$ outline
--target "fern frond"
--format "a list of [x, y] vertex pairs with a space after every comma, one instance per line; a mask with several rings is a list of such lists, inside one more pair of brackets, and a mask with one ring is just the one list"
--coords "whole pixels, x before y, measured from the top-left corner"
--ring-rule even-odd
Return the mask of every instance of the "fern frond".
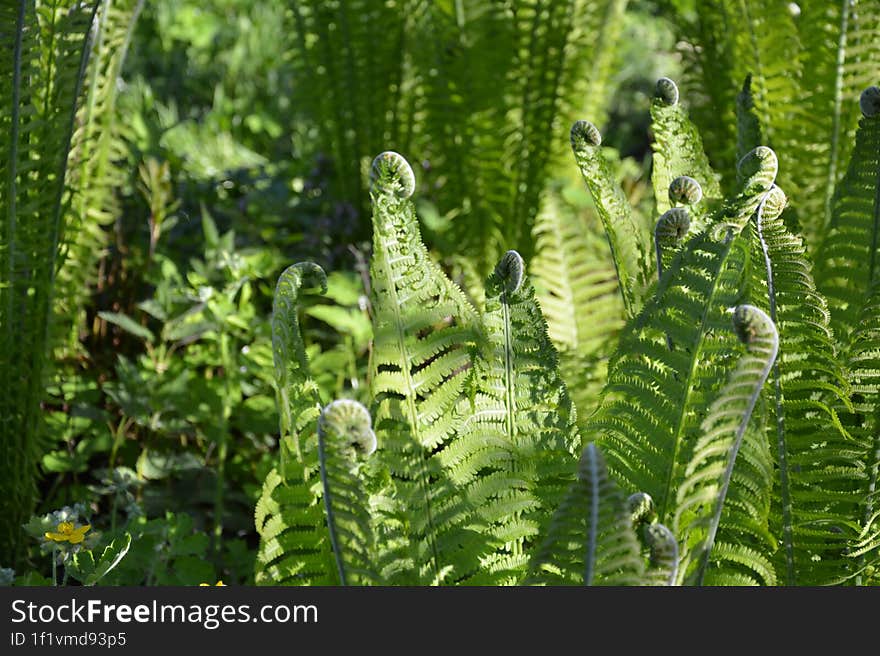
[[[860, 122], [855, 144], [848, 168], [835, 194], [830, 228], [816, 255], [816, 281], [819, 289], [827, 299], [831, 313], [831, 327], [841, 342], [847, 343], [854, 327], [863, 300], [880, 276], [880, 259], [877, 254], [880, 249], [880, 111], [869, 102], [863, 102], [864, 108], [868, 110]], [[863, 98], [880, 93], [876, 86], [863, 91]]]
[[322, 492], [319, 470], [317, 423], [320, 412], [320, 402], [317, 384], [311, 379], [297, 314], [299, 293], [304, 289], [317, 289], [324, 294], [327, 288], [326, 276], [318, 265], [306, 262], [289, 266], [279, 278], [273, 302], [272, 333], [276, 394], [280, 417], [280, 463], [267, 476], [256, 510], [255, 521], [260, 540], [255, 576], [256, 584], [328, 585], [339, 583], [321, 502]]
[[[292, 101], [319, 128], [322, 147], [332, 160], [333, 172], [331, 187], [335, 197], [352, 204], [358, 216], [366, 218], [369, 207], [364, 163], [388, 143], [404, 151], [409, 147], [410, 108], [404, 101], [406, 74], [407, 17], [414, 3], [405, 0], [394, 4], [378, 3], [368, 0], [294, 2], [289, 7], [292, 62], [296, 84]], [[359, 225], [359, 236], [366, 236], [368, 227], [365, 222]]]
[[603, 116], [608, 98], [603, 92], [610, 78], [610, 64], [623, 20], [625, 0], [562, 0], [551, 3], [522, 0], [511, 2], [436, 3], [425, 0], [416, 3], [412, 13], [417, 45], [411, 50], [417, 76], [415, 87], [418, 142], [430, 165], [425, 173], [440, 212], [451, 219], [450, 247], [474, 257], [483, 278], [507, 249], [514, 248], [530, 261], [533, 256], [531, 230], [539, 212], [548, 171], [558, 154], [553, 135], [576, 113], [595, 110], [594, 116]]
[[570, 140], [575, 159], [594, 201], [605, 231], [619, 283], [624, 306], [627, 318], [634, 316], [640, 307], [642, 289], [646, 283], [646, 273], [650, 267], [647, 261], [649, 250], [644, 244], [643, 237], [635, 224], [630, 206], [618, 184], [612, 178], [607, 164], [599, 148], [601, 144], [601, 135], [598, 129], [589, 121], [579, 120], [571, 127]]
[[581, 443], [575, 424], [575, 411], [557, 368], [557, 354], [551, 343], [521, 256], [512, 250], [501, 259], [486, 285], [486, 307], [483, 317], [485, 339], [474, 359], [470, 397], [462, 401], [458, 410], [463, 419], [455, 442], [439, 456], [453, 484], [470, 497], [470, 506], [476, 509], [482, 531], [495, 539], [491, 551], [481, 555], [482, 572], [468, 583], [512, 583], [521, 578], [538, 535], [543, 534], [553, 513], [574, 477], [575, 455]]
[[[371, 366], [371, 383], [376, 433], [396, 489], [396, 501], [410, 528], [409, 553], [399, 557], [410, 560], [418, 581], [431, 582], [442, 579], [443, 559], [457, 554], [451, 546], [443, 553], [444, 540], [459, 540], [459, 527], [445, 527], [444, 519], [455, 514], [443, 505], [458, 497], [440, 468], [440, 455], [459, 429], [462, 421], [453, 410], [462, 395], [471, 361], [471, 349], [478, 336], [478, 317], [461, 292], [431, 260], [421, 240], [414, 207], [400, 181], [412, 179], [411, 167], [399, 154], [385, 152], [375, 159], [372, 191], [374, 232], [371, 269], [374, 343]], [[460, 563], [454, 576], [466, 576], [473, 565]], [[449, 528], [453, 535], [445, 535], [444, 528]]]
[[97, 274], [97, 263], [104, 251], [107, 240], [106, 228], [116, 218], [115, 190], [126, 183], [126, 168], [114, 165], [125, 156], [126, 145], [121, 137], [122, 127], [117, 117], [116, 102], [122, 67], [144, 0], [101, 0], [96, 18], [85, 86], [85, 96], [77, 117], [77, 128], [73, 136], [67, 184], [73, 190], [73, 198], [67, 209], [62, 239], [64, 247], [54, 311], [58, 319], [59, 340], [68, 342], [64, 345], [71, 353], [78, 350], [79, 333], [83, 326], [82, 309]]
[[765, 264], [756, 268], [752, 302], [766, 309], [779, 330], [780, 356], [774, 365], [772, 373], [778, 476], [778, 508], [774, 508], [783, 545], [784, 579], [790, 586], [799, 581], [821, 582], [836, 574], [842, 565], [842, 537], [833, 517], [850, 516], [852, 508], [841, 491], [852, 486], [852, 478], [860, 478], [855, 468], [845, 466], [840, 456], [850, 450], [849, 438], [834, 407], [848, 406], [849, 386], [837, 359], [837, 349], [829, 324], [829, 315], [825, 300], [816, 290], [803, 241], [788, 231], [781, 217], [787, 198], [780, 188], [773, 186], [756, 213], [754, 247], [754, 260]]
[[46, 4], [24, 0], [4, 3], [0, 17], [4, 24], [0, 45], [8, 55], [0, 66], [0, 96], [5, 100], [0, 109], [0, 233], [0, 429], [1, 478], [6, 482], [0, 503], [0, 546], [15, 559], [20, 528], [31, 512], [37, 461], [42, 447], [39, 432], [42, 413], [39, 405], [43, 395], [52, 322], [51, 311], [68, 194], [65, 184], [69, 151], [90, 48], [89, 38], [97, 3], [68, 0]]
[[880, 473], [880, 286], [875, 286], [862, 308], [846, 354], [853, 395], [853, 412], [842, 418], [855, 439], [850, 442], [839, 467], [851, 472], [848, 500], [844, 517], [857, 518], [858, 534], [852, 535], [847, 527], [837, 526], [841, 543], [845, 538], [849, 543], [845, 553], [850, 561], [850, 567], [839, 567], [836, 574], [849, 570], [856, 583], [868, 582], [876, 576], [880, 562], [880, 523], [878, 519], [878, 477]]
[[790, 177], [782, 182], [797, 200], [798, 215], [811, 252], [815, 252], [818, 241], [826, 232], [831, 221], [835, 189], [843, 174], [852, 149], [859, 116], [854, 100], [862, 89], [874, 81], [880, 64], [880, 44], [876, 36], [880, 27], [880, 3], [876, 0], [837, 0], [833, 2], [822, 0], [806, 0], [799, 2], [800, 12], [797, 22], [801, 46], [802, 76], [801, 93], [793, 102], [788, 131], [793, 134], [783, 160]]
[[639, 585], [643, 583], [644, 563], [624, 495], [610, 477], [600, 450], [593, 442], [584, 448], [578, 471], [578, 477], [554, 516], [544, 543], [531, 561], [526, 583], [534, 585]]
[[[688, 241], [666, 270], [656, 290], [639, 315], [624, 328], [617, 351], [609, 367], [609, 379], [605, 389], [603, 402], [588, 424], [608, 458], [609, 469], [625, 489], [645, 491], [655, 500], [659, 522], [670, 523], [676, 495], [699, 433], [703, 413], [723, 383], [730, 365], [731, 341], [727, 327], [726, 309], [739, 303], [744, 268], [749, 257], [749, 239], [745, 229], [772, 181], [776, 161], [765, 154], [755, 154], [747, 160], [755, 165], [744, 181], [744, 192], [711, 217], [708, 228]], [[667, 339], [673, 343], [671, 351]]]
[[[674, 180], [686, 176], [696, 181], [701, 188], [701, 197], [705, 197], [707, 204], [717, 203], [722, 197], [718, 175], [713, 171], [705, 154], [701, 137], [680, 103], [680, 94], [674, 82], [667, 78], [660, 78], [651, 107], [653, 143], [652, 179], [658, 216], [676, 205], [670, 197], [670, 188]], [[701, 220], [705, 211], [699, 205], [691, 210], [694, 217]], [[695, 231], [702, 229], [701, 221], [696, 220]], [[695, 205], [701, 201], [697, 199], [687, 204]]]
[[760, 122], [754, 102], [751, 86], [752, 77], [750, 73], [746, 77], [741, 90], [736, 97], [737, 148], [736, 155], [738, 161], [750, 151], [764, 143]]
[[[753, 571], [771, 584], [775, 581], [772, 565], [757, 551], [741, 544], [730, 544], [718, 555], [713, 554], [724, 510], [729, 516], [728, 521], [739, 526], [761, 523], [762, 491], [769, 507], [770, 459], [760, 431], [748, 451], [744, 448], [743, 457], [748, 467], [738, 466], [735, 488], [731, 488], [737, 459], [744, 442], [753, 411], [778, 353], [779, 345], [778, 333], [771, 319], [761, 310], [751, 305], [739, 305], [733, 312], [734, 328], [747, 349], [729, 380], [712, 405], [702, 425], [703, 434], [697, 442], [678, 491], [675, 518], [676, 529], [685, 535], [682, 575], [698, 585], [703, 585], [713, 555], [717, 567], [725, 561], [732, 561]], [[757, 533], [766, 532], [766, 528], [758, 525]], [[727, 505], [729, 490], [733, 493]]]
[[559, 354], [560, 370], [577, 409], [579, 425], [584, 422], [595, 405], [606, 374], [607, 360], [613, 350], [624, 319], [616, 274], [607, 257], [607, 244], [585, 214], [570, 207], [554, 193], [549, 193], [534, 229], [536, 255], [528, 265], [543, 314], [547, 322], [549, 335]]

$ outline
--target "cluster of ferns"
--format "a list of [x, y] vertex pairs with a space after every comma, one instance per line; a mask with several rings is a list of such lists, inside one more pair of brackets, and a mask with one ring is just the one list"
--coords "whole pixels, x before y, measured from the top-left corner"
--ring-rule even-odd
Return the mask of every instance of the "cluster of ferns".
[[[371, 169], [373, 248], [370, 275], [373, 339], [369, 375], [370, 407], [343, 398], [323, 406], [307, 360], [296, 311], [299, 295], [327, 291], [325, 272], [312, 262], [291, 265], [278, 280], [273, 311], [273, 344], [282, 440], [279, 464], [268, 474], [255, 516], [261, 540], [256, 576], [260, 584], [327, 585], [791, 585], [867, 584], [880, 580], [880, 511], [875, 505], [880, 449], [880, 299], [876, 255], [880, 225], [880, 88], [868, 87], [858, 100], [862, 115], [846, 172], [834, 191], [829, 225], [817, 243], [805, 244], [797, 228], [805, 218], [776, 182], [779, 165], [775, 151], [764, 144], [747, 83], [738, 101], [736, 179], [714, 172], [672, 80], [662, 78], [652, 101], [654, 226], [637, 221], [602, 152], [600, 130], [585, 120], [573, 124], [570, 143], [604, 229], [605, 245], [587, 249], [598, 264], [567, 256], [586, 237], [570, 226], [551, 225], [547, 212], [535, 225], [536, 255], [528, 264], [515, 250], [503, 255], [474, 303], [433, 261], [422, 241], [412, 200], [417, 182], [407, 160], [393, 151], [378, 155]], [[564, 323], [572, 314], [595, 327], [592, 339], [567, 340]]]

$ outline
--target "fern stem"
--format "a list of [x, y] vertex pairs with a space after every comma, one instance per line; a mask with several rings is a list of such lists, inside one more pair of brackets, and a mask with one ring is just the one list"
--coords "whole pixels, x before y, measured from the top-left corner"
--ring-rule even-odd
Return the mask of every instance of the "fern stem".
[[[401, 369], [405, 388], [409, 393], [405, 394], [407, 419], [413, 433], [411, 437], [416, 444], [419, 467], [418, 476], [418, 484], [425, 501], [427, 533], [426, 537], [431, 551], [431, 567], [436, 581], [440, 581], [440, 561], [435, 539], [436, 529], [431, 504], [431, 497], [428, 482], [429, 474], [426, 470], [425, 455], [425, 448], [418, 434], [419, 420], [415, 400], [415, 387], [410, 367], [405, 364]], [[395, 284], [390, 284], [387, 289], [390, 299], [389, 305], [393, 308], [396, 333], [397, 348], [403, 363], [411, 362], [412, 358], [408, 348], [404, 324], [404, 319], [401, 315], [402, 304]], [[374, 260], [382, 259], [381, 267], [385, 270], [392, 271], [383, 249], [375, 249]]]
[[[513, 337], [511, 329], [511, 319], [508, 293], [506, 289], [502, 292], [501, 299], [504, 332], [505, 382], [505, 403], [506, 409], [505, 430], [513, 450], [517, 450], [517, 424], [515, 416], [516, 410], [516, 402], [514, 392], [516, 384], [514, 366]], [[521, 556], [523, 549], [523, 538], [517, 538], [511, 546], [511, 551], [514, 556]]]
[[325, 439], [322, 431], [318, 431], [318, 452], [320, 468], [320, 473], [323, 491], [323, 498], [327, 521], [328, 532], [341, 586], [347, 586], [345, 569], [336, 528], [336, 523], [333, 511], [329, 484], [327, 474], [327, 464], [325, 444]]
[[[787, 585], [792, 586], [796, 584], [794, 560], [792, 506], [787, 453], [785, 419], [782, 394], [781, 379], [778, 361], [774, 361], [772, 370], [774, 386], [774, 408], [776, 419], [778, 462], [780, 473], [780, 489], [783, 519], [783, 540], [785, 552]], [[766, 201], [769, 196], [769, 191], [756, 212], [756, 228], [765, 264], [768, 291], [769, 315], [775, 325], [777, 321], [777, 308], [772, 261], [769, 252], [769, 248], [764, 236], [763, 211]]]

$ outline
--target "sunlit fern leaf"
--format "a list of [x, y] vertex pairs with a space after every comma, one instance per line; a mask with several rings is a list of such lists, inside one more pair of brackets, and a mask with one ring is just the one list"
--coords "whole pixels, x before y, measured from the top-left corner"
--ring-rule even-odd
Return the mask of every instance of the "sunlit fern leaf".
[[280, 417], [280, 462], [267, 476], [255, 513], [256, 526], [260, 539], [255, 578], [257, 584], [327, 585], [339, 583], [325, 519], [320, 478], [316, 426], [320, 411], [318, 387], [311, 378], [297, 314], [299, 296], [302, 289], [326, 292], [326, 276], [318, 265], [307, 262], [292, 265], [279, 277], [273, 301], [272, 331], [276, 394]]
[[[717, 573], [723, 574], [730, 568], [741, 575], [754, 577], [755, 583], [775, 584], [775, 574], [771, 563], [756, 549], [749, 546], [748, 539], [769, 534], [766, 527], [772, 466], [763, 431], [752, 431], [753, 440], [746, 437], [753, 411], [778, 353], [779, 343], [777, 331], [767, 314], [753, 305], [739, 305], [733, 312], [734, 328], [747, 347], [732, 375], [710, 408], [677, 493], [675, 517], [677, 532], [684, 536], [681, 573], [685, 581], [701, 585]], [[738, 544], [730, 540], [737, 532], [743, 541]], [[716, 539], [726, 547], [715, 553]], [[724, 514], [727, 526], [719, 532]]]
[[83, 306], [97, 276], [97, 262], [104, 252], [107, 241], [107, 226], [115, 220], [118, 209], [114, 193], [128, 182], [128, 171], [117, 163], [127, 155], [127, 146], [121, 136], [123, 128], [118, 119], [116, 104], [122, 67], [144, 0], [101, 0], [98, 10], [85, 82], [85, 95], [78, 113], [70, 159], [67, 184], [73, 191], [73, 198], [68, 208], [63, 236], [64, 246], [64, 260], [60, 269], [55, 305], [58, 324], [59, 342], [71, 353], [80, 349], [79, 335], [83, 327]]
[[801, 12], [796, 20], [801, 45], [802, 81], [799, 96], [793, 99], [788, 129], [793, 134], [783, 155], [783, 165], [787, 175], [781, 181], [797, 202], [798, 214], [810, 252], [814, 252], [820, 238], [825, 232], [831, 220], [833, 195], [852, 150], [859, 114], [856, 98], [867, 85], [875, 83], [880, 63], [880, 0], [802, 0], [797, 3]]
[[472, 393], [460, 403], [459, 411], [463, 418], [456, 441], [439, 456], [454, 485], [468, 496], [485, 534], [495, 539], [490, 552], [481, 554], [481, 572], [466, 582], [486, 584], [513, 583], [523, 576], [528, 557], [574, 477], [580, 440], [575, 423], [575, 411], [557, 368], [557, 354], [547, 334], [547, 329], [521, 257], [514, 250], [506, 253], [486, 283], [486, 307], [483, 316], [485, 339], [478, 349], [469, 383]]
[[327, 290], [327, 279], [322, 267], [310, 262], [303, 262], [288, 267], [279, 277], [273, 299], [273, 310], [271, 322], [276, 394], [280, 415], [280, 430], [282, 442], [289, 444], [292, 453], [302, 460], [304, 452], [316, 446], [316, 442], [305, 444], [314, 438], [315, 423], [320, 411], [320, 401], [317, 386], [310, 376], [308, 361], [299, 325], [298, 303], [301, 290], [314, 291], [325, 294]]
[[623, 493], [610, 477], [600, 450], [594, 443], [588, 443], [584, 449], [578, 470], [578, 475], [554, 516], [543, 544], [532, 558], [525, 583], [533, 585], [640, 585], [644, 583], [645, 565]]
[[[869, 291], [878, 280], [880, 240], [880, 109], [863, 102], [869, 114], [862, 117], [848, 168], [835, 193], [830, 230], [816, 254], [816, 280], [818, 288], [827, 297], [831, 315], [831, 325], [840, 342], [847, 343], [863, 301]], [[863, 98], [880, 97], [878, 87], [871, 87], [863, 92]]]
[[47, 353], [51, 346], [52, 304], [69, 193], [66, 187], [68, 156], [90, 48], [89, 39], [97, 3], [69, 0], [47, 3], [22, 0], [4, 3], [0, 8], [2, 61], [0, 68], [0, 276], [0, 477], [4, 481], [0, 512], [0, 547], [14, 561], [23, 542], [18, 538], [34, 502], [36, 466], [43, 445], [40, 439], [41, 402], [45, 389]]
[[[686, 176], [694, 179], [702, 189], [703, 203], [710, 205], [719, 201], [722, 197], [718, 176], [712, 169], [704, 152], [702, 140], [699, 133], [689, 118], [680, 101], [680, 94], [674, 82], [663, 77], [659, 82], [651, 107], [653, 143], [652, 183], [654, 190], [657, 214], [661, 215], [675, 205], [670, 198], [670, 186], [677, 177]], [[691, 210], [695, 232], [702, 229], [703, 206], [698, 201]]]
[[331, 403], [324, 408], [318, 421], [319, 454], [324, 503], [330, 540], [333, 547], [340, 584], [345, 585], [376, 583], [378, 578], [374, 568], [377, 561], [375, 553], [376, 547], [369, 498], [369, 489], [362, 471], [363, 460], [370, 457], [376, 449], [377, 441], [367, 409], [357, 401], [341, 399]]
[[256, 557], [255, 580], [256, 585], [339, 585], [339, 580], [326, 527], [325, 510], [321, 502], [321, 486], [316, 472], [295, 458], [289, 458], [270, 471], [265, 480], [255, 510], [255, 524], [261, 541]]
[[[463, 392], [471, 362], [471, 349], [478, 336], [479, 318], [462, 293], [432, 261], [421, 239], [413, 204], [409, 199], [413, 175], [409, 164], [398, 153], [385, 152], [375, 158], [372, 171], [373, 226], [373, 254], [371, 268], [374, 345], [370, 370], [373, 414], [380, 447], [380, 457], [388, 464], [394, 484], [399, 511], [410, 531], [406, 553], [399, 557], [411, 560], [416, 583], [443, 582], [447, 576], [467, 576], [474, 567], [474, 551], [456, 548], [471, 536], [460, 525], [452, 524], [462, 500], [445, 476], [440, 464], [443, 452], [460, 428], [461, 420], [454, 410]], [[451, 568], [448, 572], [443, 563], [450, 561]]]
[[548, 193], [534, 230], [536, 256], [528, 264], [551, 340], [559, 352], [560, 370], [577, 409], [579, 423], [585, 421], [595, 406], [606, 374], [607, 362], [623, 323], [623, 311], [615, 270], [608, 260], [607, 245], [596, 226], [588, 221], [586, 214], [570, 207], [554, 193]]
[[626, 316], [630, 317], [636, 314], [641, 304], [641, 293], [647, 282], [650, 266], [648, 259], [650, 250], [646, 246], [633, 218], [631, 208], [619, 185], [612, 177], [607, 163], [600, 150], [601, 134], [591, 122], [579, 120], [571, 127], [570, 140], [575, 159], [590, 192], [603, 225], [611, 252], [611, 258], [616, 271]]
[[787, 199], [780, 188], [773, 186], [755, 216], [753, 245], [755, 262], [764, 263], [754, 268], [751, 298], [754, 304], [766, 309], [779, 331], [780, 353], [771, 373], [773, 391], [768, 397], [774, 418], [778, 476], [774, 507], [774, 522], [782, 543], [778, 555], [780, 578], [791, 586], [801, 581], [823, 582], [835, 575], [844, 564], [842, 549], [843, 535], [834, 517], [852, 516], [857, 500], [840, 494], [861, 478], [856, 467], [845, 465], [844, 455], [851, 447], [851, 442], [834, 408], [848, 405], [849, 387], [837, 358], [837, 348], [829, 326], [829, 316], [825, 300], [816, 290], [802, 240], [787, 230], [782, 218]]
[[747, 225], [773, 181], [777, 165], [771, 154], [760, 150], [750, 155], [744, 168], [743, 192], [710, 217], [709, 228], [688, 241], [669, 266], [640, 314], [623, 329], [618, 349], [609, 365], [609, 376], [601, 406], [587, 423], [607, 457], [610, 471], [625, 489], [645, 492], [655, 500], [659, 522], [670, 525], [678, 495], [707, 408], [717, 395], [733, 364], [734, 342], [726, 309], [739, 303], [750, 246]]

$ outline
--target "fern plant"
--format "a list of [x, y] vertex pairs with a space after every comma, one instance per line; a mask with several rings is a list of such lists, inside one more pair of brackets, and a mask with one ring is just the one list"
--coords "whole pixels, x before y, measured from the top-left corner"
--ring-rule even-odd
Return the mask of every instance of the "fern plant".
[[[835, 307], [819, 291], [824, 285], [859, 286], [867, 293], [867, 278], [831, 268], [844, 262], [841, 255], [830, 257], [835, 248], [857, 248], [871, 240], [835, 237], [819, 248], [816, 284], [803, 240], [790, 232], [785, 217], [788, 198], [774, 183], [779, 166], [774, 151], [754, 143], [762, 134], [748, 87], [740, 94], [738, 148], [752, 147], [739, 161], [739, 196], [700, 218], [700, 208], [671, 208], [658, 219], [655, 242], [659, 283], [637, 292], [647, 298], [642, 311], [624, 328], [617, 353], [613, 356], [600, 406], [587, 423], [606, 452], [610, 470], [626, 488], [646, 491], [656, 499], [659, 519], [674, 525], [684, 554], [681, 576], [694, 581], [740, 582], [829, 583], [856, 576], [851, 552], [866, 545], [864, 506], [872, 495], [865, 486], [875, 462], [870, 440], [853, 440], [860, 414], [854, 415], [846, 359], [847, 330], [835, 331]], [[733, 535], [735, 542], [716, 545], [712, 558], [687, 555], [693, 550], [682, 504], [701, 499], [688, 479], [705, 471], [710, 461], [718, 471], [720, 443], [702, 438], [722, 383], [730, 372], [732, 346], [721, 339], [717, 327], [725, 308], [745, 301], [757, 306], [778, 329], [778, 357], [760, 370], [770, 384], [751, 426], [741, 423], [743, 445], [751, 445], [728, 474], [744, 498], [730, 498], [726, 512], [716, 515], [708, 533]], [[856, 146], [848, 174], [836, 192], [838, 212], [831, 235], [871, 223], [876, 155]], [[873, 89], [862, 95], [863, 122], [856, 144], [870, 140]], [[686, 173], [693, 142], [689, 144], [679, 169], [668, 172], [666, 155], [655, 165], [655, 173], [668, 178]], [[668, 80], [658, 84], [658, 99], [665, 104], [681, 99]], [[838, 313], [839, 325], [853, 327], [854, 320], [840, 317], [861, 304], [843, 290], [839, 296], [852, 299]], [[600, 192], [596, 204], [607, 203], [614, 192], [594, 180], [590, 190]], [[679, 195], [674, 183], [668, 197], [659, 189], [656, 206], [660, 209]], [[664, 240], [671, 242], [675, 255], [670, 255]], [[859, 261], [871, 263], [866, 253]], [[725, 404], [733, 413], [736, 403]]]
[[[320, 148], [333, 158], [335, 194], [365, 218], [370, 210], [367, 186], [370, 157], [388, 145], [403, 153], [419, 153], [426, 182], [421, 193], [440, 210], [446, 256], [459, 255], [460, 265], [472, 271], [477, 287], [508, 247], [532, 257], [531, 228], [539, 214], [549, 168], [563, 149], [550, 147], [553, 132], [579, 112], [603, 115], [615, 46], [620, 33], [626, 0], [567, 0], [550, 3], [521, 0], [510, 2], [443, 2], [415, 0], [386, 4], [369, 1], [329, 2], [289, 2], [293, 52], [297, 54], [295, 105], [318, 127]], [[368, 237], [368, 223], [362, 220], [357, 236]]]
[[876, 37], [880, 19], [880, 4], [875, 0], [804, 0], [793, 4], [769, 0], [712, 0], [700, 3], [700, 11], [691, 13], [677, 0], [663, 0], [662, 5], [678, 32], [686, 71], [684, 86], [692, 99], [694, 113], [715, 166], [725, 174], [732, 173], [736, 142], [735, 99], [738, 87], [748, 77], [765, 144], [774, 148], [781, 158], [781, 184], [797, 202], [789, 221], [798, 220], [810, 251], [822, 240], [829, 225], [834, 194], [852, 149], [859, 114], [851, 100], [875, 78], [880, 58], [880, 44]]
[[[605, 475], [593, 471], [601, 457], [592, 445], [583, 457], [593, 463], [577, 474], [577, 454], [582, 448], [574, 407], [557, 368], [557, 357], [521, 256], [513, 250], [504, 255], [486, 282], [484, 310], [478, 313], [430, 257], [421, 241], [411, 196], [416, 186], [412, 170], [400, 155], [386, 151], [373, 163], [374, 251], [371, 274], [374, 337], [371, 368], [371, 412], [353, 400], [337, 400], [323, 408], [315, 429], [310, 422], [317, 412], [293, 308], [304, 270], [323, 278], [315, 265], [295, 265], [279, 282], [274, 316], [277, 383], [285, 444], [282, 464], [291, 474], [286, 483], [276, 469], [268, 478], [257, 511], [257, 526], [262, 537], [257, 582], [324, 583], [327, 570], [316, 576], [302, 575], [303, 565], [331, 545], [338, 583], [427, 584], [514, 584], [540, 569], [539, 546], [548, 539], [554, 545], [554, 512], [580, 505], [583, 485], [595, 486], [616, 519], [609, 524], [597, 514], [594, 519], [610, 545], [624, 539], [631, 552], [627, 568], [647, 580], [652, 542], [640, 541], [626, 505]], [[625, 579], [613, 555], [601, 568], [608, 580]], [[318, 443], [290, 438], [292, 427], [318, 433]], [[308, 482], [316, 456], [321, 470], [321, 485]], [[607, 556], [594, 542], [591, 548], [597, 559]], [[313, 512], [322, 502], [327, 511], [322, 518]], [[312, 541], [322, 535], [320, 550]]]
[[3, 151], [0, 163], [0, 326], [0, 477], [3, 481], [0, 505], [0, 549], [15, 559], [20, 543], [21, 527], [30, 515], [34, 502], [36, 467], [40, 453], [40, 404], [44, 391], [53, 301], [70, 193], [68, 185], [68, 158], [86, 74], [97, 2], [19, 0], [0, 4], [0, 19], [5, 27], [0, 37], [5, 55], [0, 63], [0, 147]]

